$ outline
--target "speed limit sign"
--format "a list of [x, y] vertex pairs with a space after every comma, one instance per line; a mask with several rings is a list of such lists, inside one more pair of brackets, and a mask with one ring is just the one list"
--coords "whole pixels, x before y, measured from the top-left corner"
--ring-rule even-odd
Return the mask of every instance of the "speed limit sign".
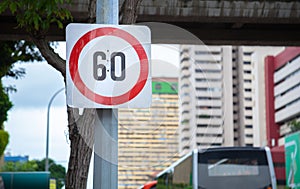
[[82, 24], [68, 24], [66, 31], [67, 59], [67, 102], [69, 106], [83, 108], [146, 108], [150, 107], [151, 103], [152, 90], [151, 86], [151, 68], [150, 61], [151, 37], [149, 28], [145, 26], [121, 25]]

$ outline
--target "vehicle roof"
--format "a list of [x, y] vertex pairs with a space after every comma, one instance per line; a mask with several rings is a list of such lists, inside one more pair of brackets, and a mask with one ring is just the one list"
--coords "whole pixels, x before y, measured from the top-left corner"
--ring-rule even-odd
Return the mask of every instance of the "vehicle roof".
[[264, 151], [265, 149], [265, 147], [248, 147], [244, 146], [242, 147], [218, 147], [203, 149], [201, 149], [197, 152], [201, 153], [210, 152], [227, 151], [254, 151], [252, 150], [259, 151]]

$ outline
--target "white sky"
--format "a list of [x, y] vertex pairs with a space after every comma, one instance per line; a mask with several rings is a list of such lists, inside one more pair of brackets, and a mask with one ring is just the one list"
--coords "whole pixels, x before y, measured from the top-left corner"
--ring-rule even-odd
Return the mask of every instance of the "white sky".
[[[17, 64], [17, 66], [22, 67], [26, 69], [26, 74], [24, 78], [16, 80], [5, 78], [3, 80], [4, 85], [15, 85], [17, 89], [17, 93], [11, 93], [10, 98], [14, 105], [9, 112], [8, 121], [4, 122], [5, 129], [10, 133], [10, 141], [6, 149], [6, 154], [8, 151], [12, 155], [29, 155], [29, 159], [44, 159], [46, 151], [46, 134], [47, 112], [47, 108], [49, 101], [53, 94], [64, 86], [63, 78], [60, 73], [44, 62], [42, 63], [28, 63]], [[61, 91], [55, 98], [52, 104], [50, 114], [50, 124], [49, 157], [66, 167], [69, 156], [69, 143], [67, 133], [67, 117], [65, 101], [65, 93]], [[179, 58], [178, 46], [170, 45], [154, 45], [152, 49], [152, 60], [153, 64], [152, 77], [161, 76], [174, 77], [178, 76]], [[57, 50], [64, 59], [65, 57], [65, 44], [61, 43]]]

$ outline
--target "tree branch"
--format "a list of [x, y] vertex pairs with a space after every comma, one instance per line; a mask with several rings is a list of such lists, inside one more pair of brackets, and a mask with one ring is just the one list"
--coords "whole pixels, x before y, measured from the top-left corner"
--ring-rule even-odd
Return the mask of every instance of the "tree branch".
[[143, 0], [125, 0], [121, 7], [120, 12], [120, 23], [125, 24], [132, 24], [136, 22], [138, 11], [138, 7], [140, 3]]
[[65, 60], [61, 58], [58, 54], [54, 52], [54, 50], [45, 39], [39, 39], [32, 37], [32, 42], [37, 46], [40, 51], [42, 55], [48, 63], [61, 73], [65, 80], [66, 74], [66, 64]]
[[91, 0], [89, 1], [88, 10], [89, 14], [88, 19], [88, 23], [95, 23], [96, 21], [96, 0]]

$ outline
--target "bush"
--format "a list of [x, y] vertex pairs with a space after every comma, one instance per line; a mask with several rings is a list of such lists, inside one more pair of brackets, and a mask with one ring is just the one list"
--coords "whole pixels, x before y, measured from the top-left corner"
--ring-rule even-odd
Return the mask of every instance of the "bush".
[[2, 130], [0, 130], [0, 156], [2, 156], [7, 145], [9, 141], [9, 135], [6, 131]]

